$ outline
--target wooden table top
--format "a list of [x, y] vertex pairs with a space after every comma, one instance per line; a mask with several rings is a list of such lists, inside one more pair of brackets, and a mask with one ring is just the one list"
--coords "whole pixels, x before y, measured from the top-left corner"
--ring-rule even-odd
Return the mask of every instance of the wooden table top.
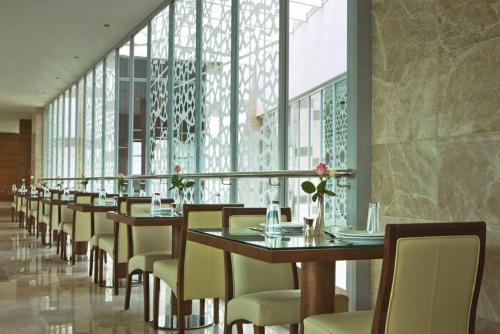
[[116, 212], [107, 212], [106, 217], [108, 220], [121, 222], [126, 224], [130, 226], [173, 226], [182, 225], [184, 221], [183, 217], [179, 216], [166, 215], [164, 216], [152, 216], [148, 213], [146, 213], [134, 216], [130, 216]]
[[383, 241], [371, 242], [348, 242], [327, 237], [323, 238], [311, 238], [307, 239], [302, 235], [284, 235], [280, 237], [268, 238], [260, 233], [247, 230], [243, 233], [234, 233], [234, 228], [230, 231], [226, 228], [219, 228], [217, 229], [189, 229], [187, 235], [188, 240], [224, 250], [233, 253], [249, 257], [266, 262], [273, 263], [308, 262], [315, 262], [349, 260], [362, 260], [383, 258], [384, 245]]

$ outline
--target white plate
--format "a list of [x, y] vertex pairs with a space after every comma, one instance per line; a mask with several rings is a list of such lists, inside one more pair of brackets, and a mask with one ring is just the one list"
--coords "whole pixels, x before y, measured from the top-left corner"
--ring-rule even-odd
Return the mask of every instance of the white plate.
[[375, 232], [371, 233], [365, 230], [342, 230], [335, 233], [337, 236], [346, 238], [367, 239], [382, 239], [386, 236], [384, 232]]

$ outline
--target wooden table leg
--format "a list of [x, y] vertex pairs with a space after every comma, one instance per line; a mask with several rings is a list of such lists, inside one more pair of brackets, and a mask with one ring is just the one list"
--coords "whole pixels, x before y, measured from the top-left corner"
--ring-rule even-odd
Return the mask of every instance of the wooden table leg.
[[[303, 325], [303, 320], [309, 316], [317, 314], [332, 313], [334, 312], [335, 278], [335, 262], [303, 262], [301, 269], [301, 279], [300, 283], [301, 287], [301, 322]], [[301, 329], [301, 333], [303, 333], [304, 329], [302, 324]]]

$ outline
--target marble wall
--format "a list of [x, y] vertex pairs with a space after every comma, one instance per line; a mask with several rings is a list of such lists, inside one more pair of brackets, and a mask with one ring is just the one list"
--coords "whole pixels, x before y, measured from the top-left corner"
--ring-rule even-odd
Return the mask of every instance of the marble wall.
[[[384, 203], [385, 222], [410, 222], [483, 220], [488, 224], [486, 269], [478, 310], [477, 333], [500, 333], [500, 0], [372, 0], [373, 26], [373, 102], [373, 185], [372, 200]], [[381, 266], [380, 262], [375, 262], [372, 271], [373, 300], [376, 296]]]
[[43, 143], [43, 111], [41, 108], [40, 110], [34, 111], [32, 115], [32, 134], [31, 141], [32, 139], [31, 162], [31, 168], [37, 181], [42, 175], [42, 171]]

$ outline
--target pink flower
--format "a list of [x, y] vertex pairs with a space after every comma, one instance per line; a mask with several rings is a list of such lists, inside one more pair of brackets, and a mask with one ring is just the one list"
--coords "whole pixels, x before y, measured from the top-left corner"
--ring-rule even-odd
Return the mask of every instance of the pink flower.
[[119, 173], [118, 176], [120, 178], [124, 178], [125, 175], [123, 173]]
[[317, 175], [322, 176], [328, 174], [328, 168], [326, 164], [324, 163], [320, 163], [315, 167], [314, 171]]
[[181, 166], [177, 164], [177, 165], [174, 166], [174, 171], [175, 173], [179, 173], [181, 170]]
[[85, 175], [82, 171], [81, 176], [83, 179], [85, 176]]

